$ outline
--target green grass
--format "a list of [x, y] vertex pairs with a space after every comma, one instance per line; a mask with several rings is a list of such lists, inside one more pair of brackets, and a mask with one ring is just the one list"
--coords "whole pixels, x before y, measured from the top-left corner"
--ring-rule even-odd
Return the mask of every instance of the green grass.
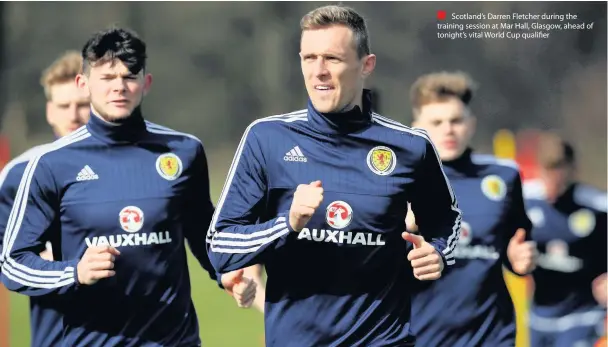
[[[238, 308], [234, 299], [218, 288], [215, 282], [209, 279], [207, 274], [200, 266], [194, 257], [189, 253], [189, 264], [192, 286], [192, 295], [199, 320], [200, 332], [204, 347], [258, 347], [263, 346], [263, 314], [254, 308], [246, 309]], [[29, 313], [28, 298], [20, 294], [10, 293], [10, 347], [26, 347], [30, 345]]]

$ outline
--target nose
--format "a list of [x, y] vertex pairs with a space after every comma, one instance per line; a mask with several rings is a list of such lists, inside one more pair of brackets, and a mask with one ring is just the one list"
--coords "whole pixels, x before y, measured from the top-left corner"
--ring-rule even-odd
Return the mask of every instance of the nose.
[[80, 115], [78, 107], [76, 104], [71, 104], [70, 107], [69, 117], [70, 121], [74, 123], [79, 122], [80, 118]]
[[121, 92], [125, 90], [126, 88], [126, 82], [124, 78], [120, 77], [119, 77], [115, 79], [114, 78], [112, 85], [112, 90], [117, 92]]
[[454, 130], [454, 129], [453, 125], [449, 122], [443, 122], [442, 127], [442, 132], [447, 135], [453, 134]]
[[328, 75], [329, 73], [328, 69], [327, 68], [325, 59], [322, 57], [318, 57], [316, 61], [314, 63], [313, 71], [316, 77], [320, 78]]

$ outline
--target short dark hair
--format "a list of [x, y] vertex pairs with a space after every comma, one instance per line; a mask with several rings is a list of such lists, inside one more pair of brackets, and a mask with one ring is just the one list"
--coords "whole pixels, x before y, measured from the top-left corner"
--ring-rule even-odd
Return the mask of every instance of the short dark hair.
[[359, 59], [371, 53], [369, 35], [365, 19], [352, 8], [340, 5], [329, 5], [314, 9], [302, 17], [300, 24], [301, 31], [323, 28], [334, 25], [343, 25], [351, 29], [354, 35], [356, 49]]
[[109, 29], [100, 31], [96, 33], [87, 41], [82, 50], [83, 68], [84, 72], [88, 72], [89, 67], [114, 61], [116, 59], [120, 60], [124, 64], [125, 64], [131, 73], [136, 74], [145, 69], [147, 56], [146, 51], [146, 45], [134, 31], [121, 28], [114, 27]]

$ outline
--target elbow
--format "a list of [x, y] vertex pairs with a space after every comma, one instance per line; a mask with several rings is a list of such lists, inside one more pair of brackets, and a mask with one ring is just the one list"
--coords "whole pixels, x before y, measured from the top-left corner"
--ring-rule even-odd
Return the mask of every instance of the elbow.
[[213, 240], [208, 243], [207, 255], [213, 270], [218, 274], [222, 274], [227, 272], [230, 265], [229, 261], [230, 259], [229, 254], [223, 253], [221, 249], [216, 245], [215, 246]]

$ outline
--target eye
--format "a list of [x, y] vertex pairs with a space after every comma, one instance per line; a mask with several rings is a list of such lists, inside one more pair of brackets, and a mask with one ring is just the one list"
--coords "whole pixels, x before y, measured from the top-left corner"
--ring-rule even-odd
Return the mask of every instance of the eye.
[[459, 117], [457, 118], [452, 120], [452, 124], [459, 124], [463, 123], [464, 120], [463, 117]]

